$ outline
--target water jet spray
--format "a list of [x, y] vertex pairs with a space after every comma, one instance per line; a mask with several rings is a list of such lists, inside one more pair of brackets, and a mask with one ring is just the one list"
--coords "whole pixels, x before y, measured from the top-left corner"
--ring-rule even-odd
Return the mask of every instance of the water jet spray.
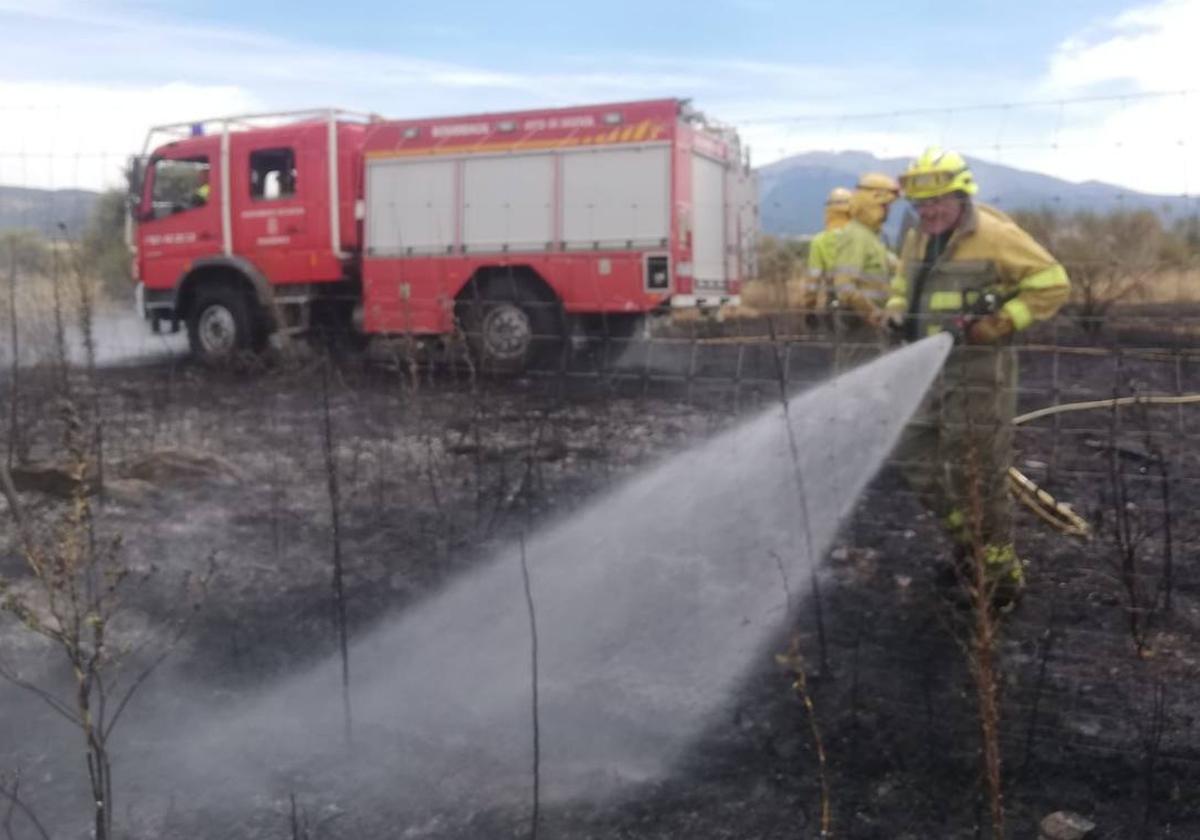
[[[502, 801], [527, 794], [532, 756], [529, 599], [536, 605], [537, 695], [542, 792], [550, 797], [598, 793], [667, 774], [689, 745], [730, 703], [737, 685], [786, 624], [788, 606], [779, 566], [794, 580], [807, 576], [894, 445], [950, 351], [950, 338], [936, 335], [883, 356], [797, 396], [648, 469], [569, 518], [553, 523], [465, 575], [353, 645], [356, 728], [375, 760], [386, 755], [388, 765], [369, 774], [389, 799], [415, 790], [423, 804]], [[317, 773], [342, 745], [339, 671], [332, 662], [279, 686], [239, 713], [180, 745], [176, 755], [210, 787], [215, 776], [247, 789], [246, 773], [268, 775], [290, 767]], [[344, 768], [330, 772], [329, 784], [370, 785], [373, 781]], [[805, 493], [808, 517], [797, 515]], [[249, 784], [265, 788], [268, 777]]]

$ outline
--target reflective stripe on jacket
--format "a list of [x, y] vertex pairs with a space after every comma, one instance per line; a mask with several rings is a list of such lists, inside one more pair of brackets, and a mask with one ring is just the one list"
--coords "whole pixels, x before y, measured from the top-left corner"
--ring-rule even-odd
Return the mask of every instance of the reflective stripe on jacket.
[[888, 311], [908, 312], [931, 321], [920, 333], [937, 332], [943, 318], [970, 308], [978, 295], [993, 291], [1003, 302], [1001, 309], [1018, 331], [1053, 316], [1068, 298], [1070, 286], [1066, 271], [1049, 253], [1005, 214], [987, 205], [972, 202], [968, 207], [966, 216], [951, 236], [942, 255], [931, 268], [921, 284], [921, 300], [913, 301], [916, 280], [926, 254], [929, 238], [916, 229], [910, 230], [901, 249], [899, 268], [891, 283], [891, 294], [886, 304]]
[[888, 299], [889, 281], [895, 269], [896, 261], [878, 234], [857, 220], [853, 220], [839, 232], [835, 243], [833, 268], [834, 292], [841, 306], [866, 316], [878, 311]]
[[833, 267], [834, 250], [838, 229], [826, 229], [814, 235], [809, 244], [808, 261], [808, 270], [810, 278], [817, 278], [830, 275]]
[[804, 304], [809, 310], [825, 310], [832, 298], [832, 291], [831, 287], [834, 243], [842, 225], [835, 228], [828, 228], [814, 235], [809, 245], [808, 260], [808, 281]]

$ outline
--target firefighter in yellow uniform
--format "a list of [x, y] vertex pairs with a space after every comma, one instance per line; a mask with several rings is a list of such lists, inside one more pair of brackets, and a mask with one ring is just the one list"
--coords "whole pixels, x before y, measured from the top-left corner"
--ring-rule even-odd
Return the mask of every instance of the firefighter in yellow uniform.
[[211, 192], [211, 188], [207, 169], [202, 169], [199, 174], [197, 184], [193, 190], [190, 199], [192, 209], [193, 208], [203, 207], [208, 203]]
[[962, 580], [965, 560], [982, 557], [993, 604], [1002, 608], [1014, 603], [1024, 583], [1024, 565], [1013, 546], [1013, 511], [1006, 484], [1012, 453], [1012, 421], [1016, 408], [1017, 364], [1010, 337], [1032, 324], [1053, 317], [1069, 296], [1069, 280], [1061, 264], [1004, 213], [971, 199], [979, 189], [963, 157], [932, 147], [913, 162], [899, 179], [904, 195], [916, 209], [920, 223], [906, 236], [886, 307], [888, 324], [910, 342], [944, 330], [954, 331], [957, 341], [938, 380], [903, 436], [896, 455], [907, 477], [928, 506], [938, 513], [957, 545], [957, 577]]
[[833, 287], [832, 314], [836, 345], [835, 368], [840, 371], [875, 355], [881, 348], [878, 329], [886, 317], [884, 307], [889, 293], [889, 282], [896, 269], [896, 258], [888, 249], [881, 235], [890, 207], [899, 196], [899, 184], [892, 177], [879, 173], [867, 173], [860, 177], [850, 201], [850, 221], [836, 234], [833, 251], [832, 283]]
[[832, 298], [832, 278], [834, 263], [834, 251], [837, 232], [848, 224], [850, 220], [851, 191], [843, 187], [836, 187], [828, 194], [825, 204], [825, 228], [813, 237], [809, 245], [808, 260], [808, 292], [805, 297], [805, 308], [810, 312], [823, 314]]
[[758, 317], [772, 313], [803, 313], [810, 326], [815, 324], [817, 315], [824, 315], [832, 296], [831, 284], [832, 250], [835, 233], [848, 222], [850, 191], [840, 186], [830, 191], [825, 204], [825, 228], [810, 240], [806, 267], [796, 266], [787, 277], [780, 278], [782, 282], [762, 278], [751, 280], [742, 287], [738, 305], [722, 310], [727, 317]]

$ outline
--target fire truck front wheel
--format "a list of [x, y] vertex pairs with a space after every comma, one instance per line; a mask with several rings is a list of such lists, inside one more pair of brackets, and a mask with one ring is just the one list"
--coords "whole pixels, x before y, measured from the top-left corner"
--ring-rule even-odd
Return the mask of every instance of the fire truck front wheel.
[[206, 364], [218, 364], [226, 362], [244, 352], [261, 350], [265, 342], [265, 333], [257, 323], [251, 303], [244, 293], [228, 285], [219, 285], [199, 290], [187, 320], [189, 344], [194, 358]]

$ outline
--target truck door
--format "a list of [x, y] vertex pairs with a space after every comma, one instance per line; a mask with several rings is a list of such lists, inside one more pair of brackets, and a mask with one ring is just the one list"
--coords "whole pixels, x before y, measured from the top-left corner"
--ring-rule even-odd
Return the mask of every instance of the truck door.
[[306, 145], [295, 142], [299, 138], [293, 133], [289, 136], [248, 137], [243, 143], [236, 143], [231, 166], [238, 169], [231, 188], [234, 192], [234, 251], [250, 259], [273, 283], [305, 282], [317, 279], [317, 250], [328, 251], [328, 233], [315, 212], [314, 200], [327, 194], [310, 154], [306, 158]]
[[691, 178], [693, 214], [693, 265], [694, 291], [697, 296], [720, 295], [727, 293], [726, 231], [726, 162], [697, 153], [693, 153]]
[[727, 278], [731, 283], [743, 283], [757, 276], [756, 253], [758, 226], [757, 212], [758, 204], [757, 176], [742, 159], [735, 159], [727, 170], [726, 194], [728, 198], [726, 205]]
[[138, 250], [142, 280], [149, 289], [171, 289], [196, 258], [222, 253], [220, 177], [216, 137], [208, 142], [190, 145], [176, 157], [170, 149], [151, 160], [138, 227]]

